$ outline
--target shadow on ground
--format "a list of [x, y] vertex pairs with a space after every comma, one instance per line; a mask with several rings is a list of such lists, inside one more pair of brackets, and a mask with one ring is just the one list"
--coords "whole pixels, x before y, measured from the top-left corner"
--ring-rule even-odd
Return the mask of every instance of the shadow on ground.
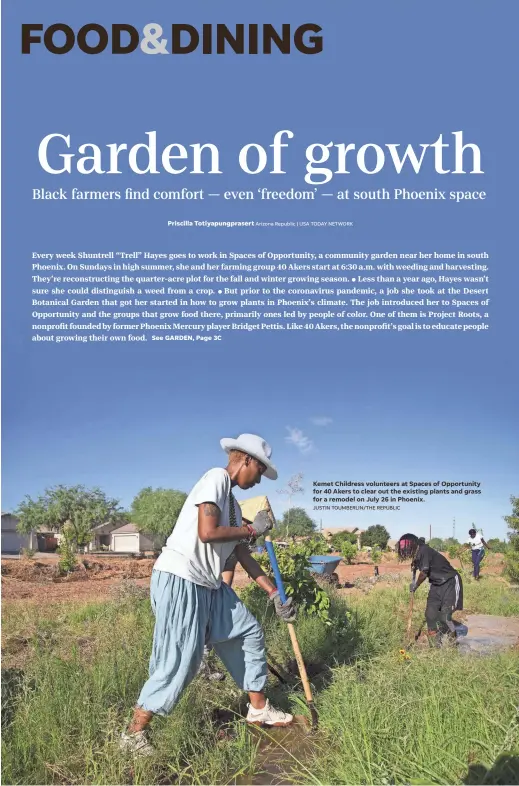
[[22, 692], [24, 683], [24, 671], [18, 668], [7, 668], [1, 670], [1, 705], [2, 709], [1, 720], [1, 725], [2, 731], [5, 731], [11, 723], [14, 717], [17, 702]]
[[508, 754], [501, 754], [492, 767], [488, 768], [481, 764], [474, 764], [470, 766], [466, 776], [462, 782], [468, 784], [475, 786], [482, 786], [483, 784], [493, 786], [517, 786], [519, 783], [519, 756]]

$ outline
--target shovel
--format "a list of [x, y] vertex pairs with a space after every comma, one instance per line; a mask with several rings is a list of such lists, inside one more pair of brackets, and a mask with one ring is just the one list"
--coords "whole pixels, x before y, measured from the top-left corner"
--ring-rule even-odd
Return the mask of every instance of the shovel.
[[[287, 623], [293, 649], [302, 682], [306, 700], [310, 713], [312, 721], [312, 730], [316, 730], [318, 725], [318, 715], [313, 701], [313, 697], [305, 666], [299, 646], [294, 626], [292, 623]], [[281, 602], [285, 603], [287, 599], [275, 552], [270, 535], [265, 535], [265, 544], [275, 578], [276, 586], [280, 596]]]
[[[410, 595], [409, 607], [407, 623], [406, 636], [406, 640], [408, 644], [411, 642], [411, 634], [412, 618], [414, 602], [414, 592], [411, 592]], [[416, 570], [413, 570], [413, 583], [416, 579]]]

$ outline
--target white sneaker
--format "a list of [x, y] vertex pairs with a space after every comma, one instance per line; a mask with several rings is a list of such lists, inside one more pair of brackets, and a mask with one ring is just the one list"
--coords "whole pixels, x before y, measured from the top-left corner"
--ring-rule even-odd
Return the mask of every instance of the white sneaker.
[[144, 731], [142, 730], [135, 733], [128, 734], [126, 733], [122, 733], [119, 743], [120, 750], [128, 753], [132, 753], [139, 756], [149, 756], [154, 754], [155, 750], [148, 740]]
[[290, 725], [293, 720], [293, 716], [290, 714], [278, 709], [274, 708], [267, 699], [266, 702], [265, 707], [259, 710], [254, 709], [250, 704], [248, 705], [249, 709], [246, 719], [247, 723], [255, 725], [264, 725], [278, 727], [284, 727]]

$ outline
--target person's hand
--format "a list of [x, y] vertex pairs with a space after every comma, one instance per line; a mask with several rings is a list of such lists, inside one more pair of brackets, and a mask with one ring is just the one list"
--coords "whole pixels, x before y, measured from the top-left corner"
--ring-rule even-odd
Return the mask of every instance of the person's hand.
[[413, 593], [416, 591], [417, 587], [416, 581], [414, 580], [410, 583], [409, 588], [410, 592]]
[[276, 589], [269, 597], [274, 604], [277, 615], [285, 622], [289, 623], [295, 620], [297, 613], [296, 608], [291, 597], [288, 597], [285, 603], [281, 603], [281, 598], [279, 593]]
[[254, 531], [254, 538], [256, 539], [268, 531], [272, 529], [273, 524], [266, 510], [262, 510], [257, 514], [252, 523], [247, 526]]

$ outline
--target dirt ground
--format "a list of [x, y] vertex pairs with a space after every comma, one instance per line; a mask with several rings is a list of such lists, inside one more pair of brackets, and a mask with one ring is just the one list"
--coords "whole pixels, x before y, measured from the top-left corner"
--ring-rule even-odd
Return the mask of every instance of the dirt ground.
[[[86, 556], [80, 559], [78, 568], [67, 576], [59, 576], [57, 565], [58, 559], [54, 554], [39, 558], [14, 560], [1, 559], [2, 587], [2, 601], [9, 604], [20, 602], [48, 603], [110, 599], [115, 588], [130, 578], [137, 586], [148, 586], [154, 562], [154, 558], [143, 558], [139, 559]], [[374, 566], [367, 562], [357, 562], [351, 565], [340, 563], [336, 571], [341, 585], [353, 591], [355, 580], [374, 576]], [[409, 564], [399, 564], [393, 556], [385, 557], [379, 568], [380, 575], [403, 573], [409, 575]], [[483, 569], [487, 573], [501, 573], [502, 559], [497, 555], [493, 555]], [[250, 579], [239, 565], [235, 573], [234, 587], [239, 588], [246, 586]]]
[[19, 601], [41, 603], [99, 600], [110, 597], [112, 589], [128, 579], [134, 580], [137, 585], [148, 586], [154, 559], [100, 558], [90, 557], [80, 558], [78, 568], [72, 573], [66, 576], [60, 576], [58, 572], [58, 557], [50, 555], [40, 559], [1, 560], [2, 586], [2, 603], [15, 603]]

